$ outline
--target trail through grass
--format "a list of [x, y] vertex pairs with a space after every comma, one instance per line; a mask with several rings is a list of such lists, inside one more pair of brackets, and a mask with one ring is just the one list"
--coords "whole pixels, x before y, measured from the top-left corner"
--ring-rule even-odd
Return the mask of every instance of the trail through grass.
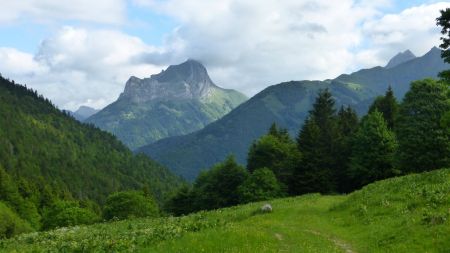
[[273, 207], [273, 213], [260, 214], [256, 212], [264, 203], [255, 203], [207, 212], [202, 212], [179, 218], [170, 217], [155, 219], [139, 219], [60, 229], [54, 231], [26, 234], [7, 240], [0, 240], [0, 251], [5, 252], [171, 252], [244, 252], [333, 252], [356, 253], [414, 252], [445, 253], [450, 252], [450, 170], [447, 169], [385, 180], [370, 185], [347, 196], [324, 196], [313, 194], [270, 201]]

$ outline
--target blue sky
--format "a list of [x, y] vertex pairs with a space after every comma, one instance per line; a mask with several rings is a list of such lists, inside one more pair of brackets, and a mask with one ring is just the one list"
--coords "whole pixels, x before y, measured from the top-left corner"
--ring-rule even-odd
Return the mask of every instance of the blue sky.
[[434, 21], [442, 8], [450, 7], [449, 1], [403, 0], [342, 0], [338, 1], [318, 0], [223, 0], [219, 1], [187, 0], [81, 0], [66, 1], [54, 0], [11, 1], [0, 0], [2, 7], [0, 13], [0, 73], [34, 88], [63, 108], [75, 109], [82, 104], [100, 108], [115, 100], [122, 90], [129, 76], [145, 77], [160, 71], [170, 64], [177, 64], [189, 58], [195, 58], [204, 63], [213, 79], [219, 86], [237, 89], [250, 96], [273, 84], [287, 80], [318, 79], [332, 78], [340, 74], [378, 65], [383, 65], [397, 52], [410, 49], [419, 56], [439, 44], [439, 33]]

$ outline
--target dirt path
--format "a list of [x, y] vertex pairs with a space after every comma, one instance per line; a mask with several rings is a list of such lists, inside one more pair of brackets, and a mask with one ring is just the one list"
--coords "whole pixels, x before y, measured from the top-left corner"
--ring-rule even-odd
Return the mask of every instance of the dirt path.
[[337, 238], [327, 235], [326, 235], [314, 230], [304, 230], [307, 232], [321, 237], [325, 238], [330, 241], [343, 250], [347, 253], [356, 253], [349, 244]]

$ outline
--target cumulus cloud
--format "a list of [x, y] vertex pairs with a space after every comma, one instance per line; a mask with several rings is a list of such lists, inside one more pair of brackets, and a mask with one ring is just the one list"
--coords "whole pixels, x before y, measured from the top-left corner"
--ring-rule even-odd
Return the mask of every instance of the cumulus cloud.
[[255, 0], [223, 0], [219, 3], [215, 2], [174, 0], [161, 1], [149, 0], [135, 0], [140, 3], [178, 19], [181, 25], [166, 38], [166, 47], [171, 49], [165, 51], [163, 55], [151, 54], [144, 58], [149, 62], [159, 62], [164, 59], [169, 63], [175, 63], [189, 57], [199, 59], [207, 65], [214, 80], [221, 85], [240, 90], [251, 96], [269, 85], [288, 80], [317, 79], [332, 78], [344, 72], [350, 72], [361, 68], [384, 64], [396, 53], [409, 48], [420, 55], [438, 43], [439, 34], [434, 21], [439, 14], [437, 10], [447, 7], [450, 3], [440, 3], [415, 7], [396, 14], [383, 15], [379, 9], [391, 6], [392, 2], [387, 0], [371, 1], [360, 1], [348, 0], [336, 1], [320, 0], [316, 1], [302, 0], [268, 0], [263, 2]]
[[145, 44], [139, 38], [130, 36], [117, 31], [103, 30], [91, 30], [69, 27], [64, 27], [58, 33], [42, 42], [37, 53], [33, 55], [7, 48], [0, 48], [0, 68], [4, 73], [20, 82], [27, 83], [31, 87], [41, 92], [62, 108], [75, 109], [82, 104], [100, 108], [115, 100], [122, 90], [125, 82], [131, 75], [142, 77], [160, 70], [159, 66], [132, 61], [138, 55], [155, 52], [157, 48]]
[[[435, 3], [413, 7], [397, 13], [384, 14], [381, 10], [393, 5], [391, 0], [342, 0], [338, 1], [318, 0], [267, 0], [263, 2], [255, 0], [224, 0], [218, 1], [188, 0], [133, 0], [132, 3], [173, 18], [179, 25], [166, 35], [163, 45], [158, 47], [146, 44], [141, 39], [114, 30], [95, 30], [67, 27], [41, 42], [38, 52], [32, 55], [9, 48], [0, 48], [0, 71], [35, 88], [63, 108], [76, 109], [80, 104], [102, 107], [115, 100], [123, 89], [125, 81], [132, 75], [143, 77], [156, 73], [169, 64], [177, 64], [189, 58], [198, 59], [206, 65], [214, 81], [222, 87], [233, 88], [252, 96], [269, 85], [290, 80], [319, 79], [333, 78], [342, 73], [347, 73], [363, 68], [386, 64], [389, 59], [398, 52], [410, 49], [419, 56], [439, 43], [439, 32], [434, 22], [441, 8], [450, 7], [450, 3]], [[115, 23], [123, 14], [120, 0], [99, 0], [92, 3], [90, 12], [84, 10], [88, 0], [77, 0], [79, 5], [66, 15], [78, 19]], [[63, 10], [67, 6], [60, 1], [41, 0], [33, 3], [34, 8], [24, 6], [21, 1], [8, 1], [11, 12], [0, 10], [0, 20], [13, 20], [30, 13], [35, 17], [46, 17], [61, 18], [63, 11], [41, 14], [50, 9], [45, 7], [45, 3]], [[104, 17], [105, 12], [112, 18]], [[114, 8], [109, 13], [106, 8]]]
[[359, 62], [361, 65], [366, 59], [364, 56], [371, 55], [372, 62], [382, 64], [392, 55], [404, 50], [409, 49], [417, 55], [421, 55], [427, 52], [431, 47], [439, 45], [439, 36], [440, 38], [439, 28], [435, 25], [436, 19], [440, 14], [440, 10], [450, 7], [450, 3], [441, 2], [433, 4], [416, 6], [405, 10], [397, 14], [387, 14], [377, 19], [368, 21], [363, 25], [362, 30], [364, 38], [370, 42], [369, 48], [358, 53], [358, 56], [363, 56]]
[[22, 19], [30, 19], [42, 22], [46, 22], [64, 19], [103, 23], [115, 24], [123, 22], [125, 20], [126, 8], [126, 2], [123, 0], [97, 0], [93, 1], [89, 0], [73, 0], [69, 1], [53, 0], [31, 0], [27, 1], [21, 0], [0, 0], [0, 24], [8, 23]]

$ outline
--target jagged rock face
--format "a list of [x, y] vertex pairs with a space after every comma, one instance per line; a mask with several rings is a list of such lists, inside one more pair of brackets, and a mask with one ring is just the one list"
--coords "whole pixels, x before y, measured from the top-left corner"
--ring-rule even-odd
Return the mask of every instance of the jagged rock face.
[[385, 68], [392, 68], [397, 66], [408, 61], [416, 58], [416, 56], [409, 50], [408, 50], [399, 53], [391, 59], [388, 63]]
[[208, 96], [211, 92], [211, 90], [219, 88], [211, 80], [204, 66], [195, 60], [189, 60], [179, 65], [171, 66], [166, 70], [149, 78], [140, 79], [136, 77], [131, 77], [127, 82], [124, 92], [121, 94], [120, 99], [129, 99], [134, 102], [139, 103], [160, 99], [166, 100], [173, 99], [200, 99]]
[[193, 60], [189, 60], [181, 64], [170, 66], [160, 73], [143, 79], [131, 77], [126, 84], [125, 90], [117, 100], [86, 120], [86, 122], [91, 123], [104, 130], [111, 132], [132, 149], [149, 144], [163, 138], [181, 135], [193, 132], [220, 118], [247, 99], [244, 95], [234, 90], [220, 88], [214, 84], [208, 75], [207, 71], [201, 63]]

